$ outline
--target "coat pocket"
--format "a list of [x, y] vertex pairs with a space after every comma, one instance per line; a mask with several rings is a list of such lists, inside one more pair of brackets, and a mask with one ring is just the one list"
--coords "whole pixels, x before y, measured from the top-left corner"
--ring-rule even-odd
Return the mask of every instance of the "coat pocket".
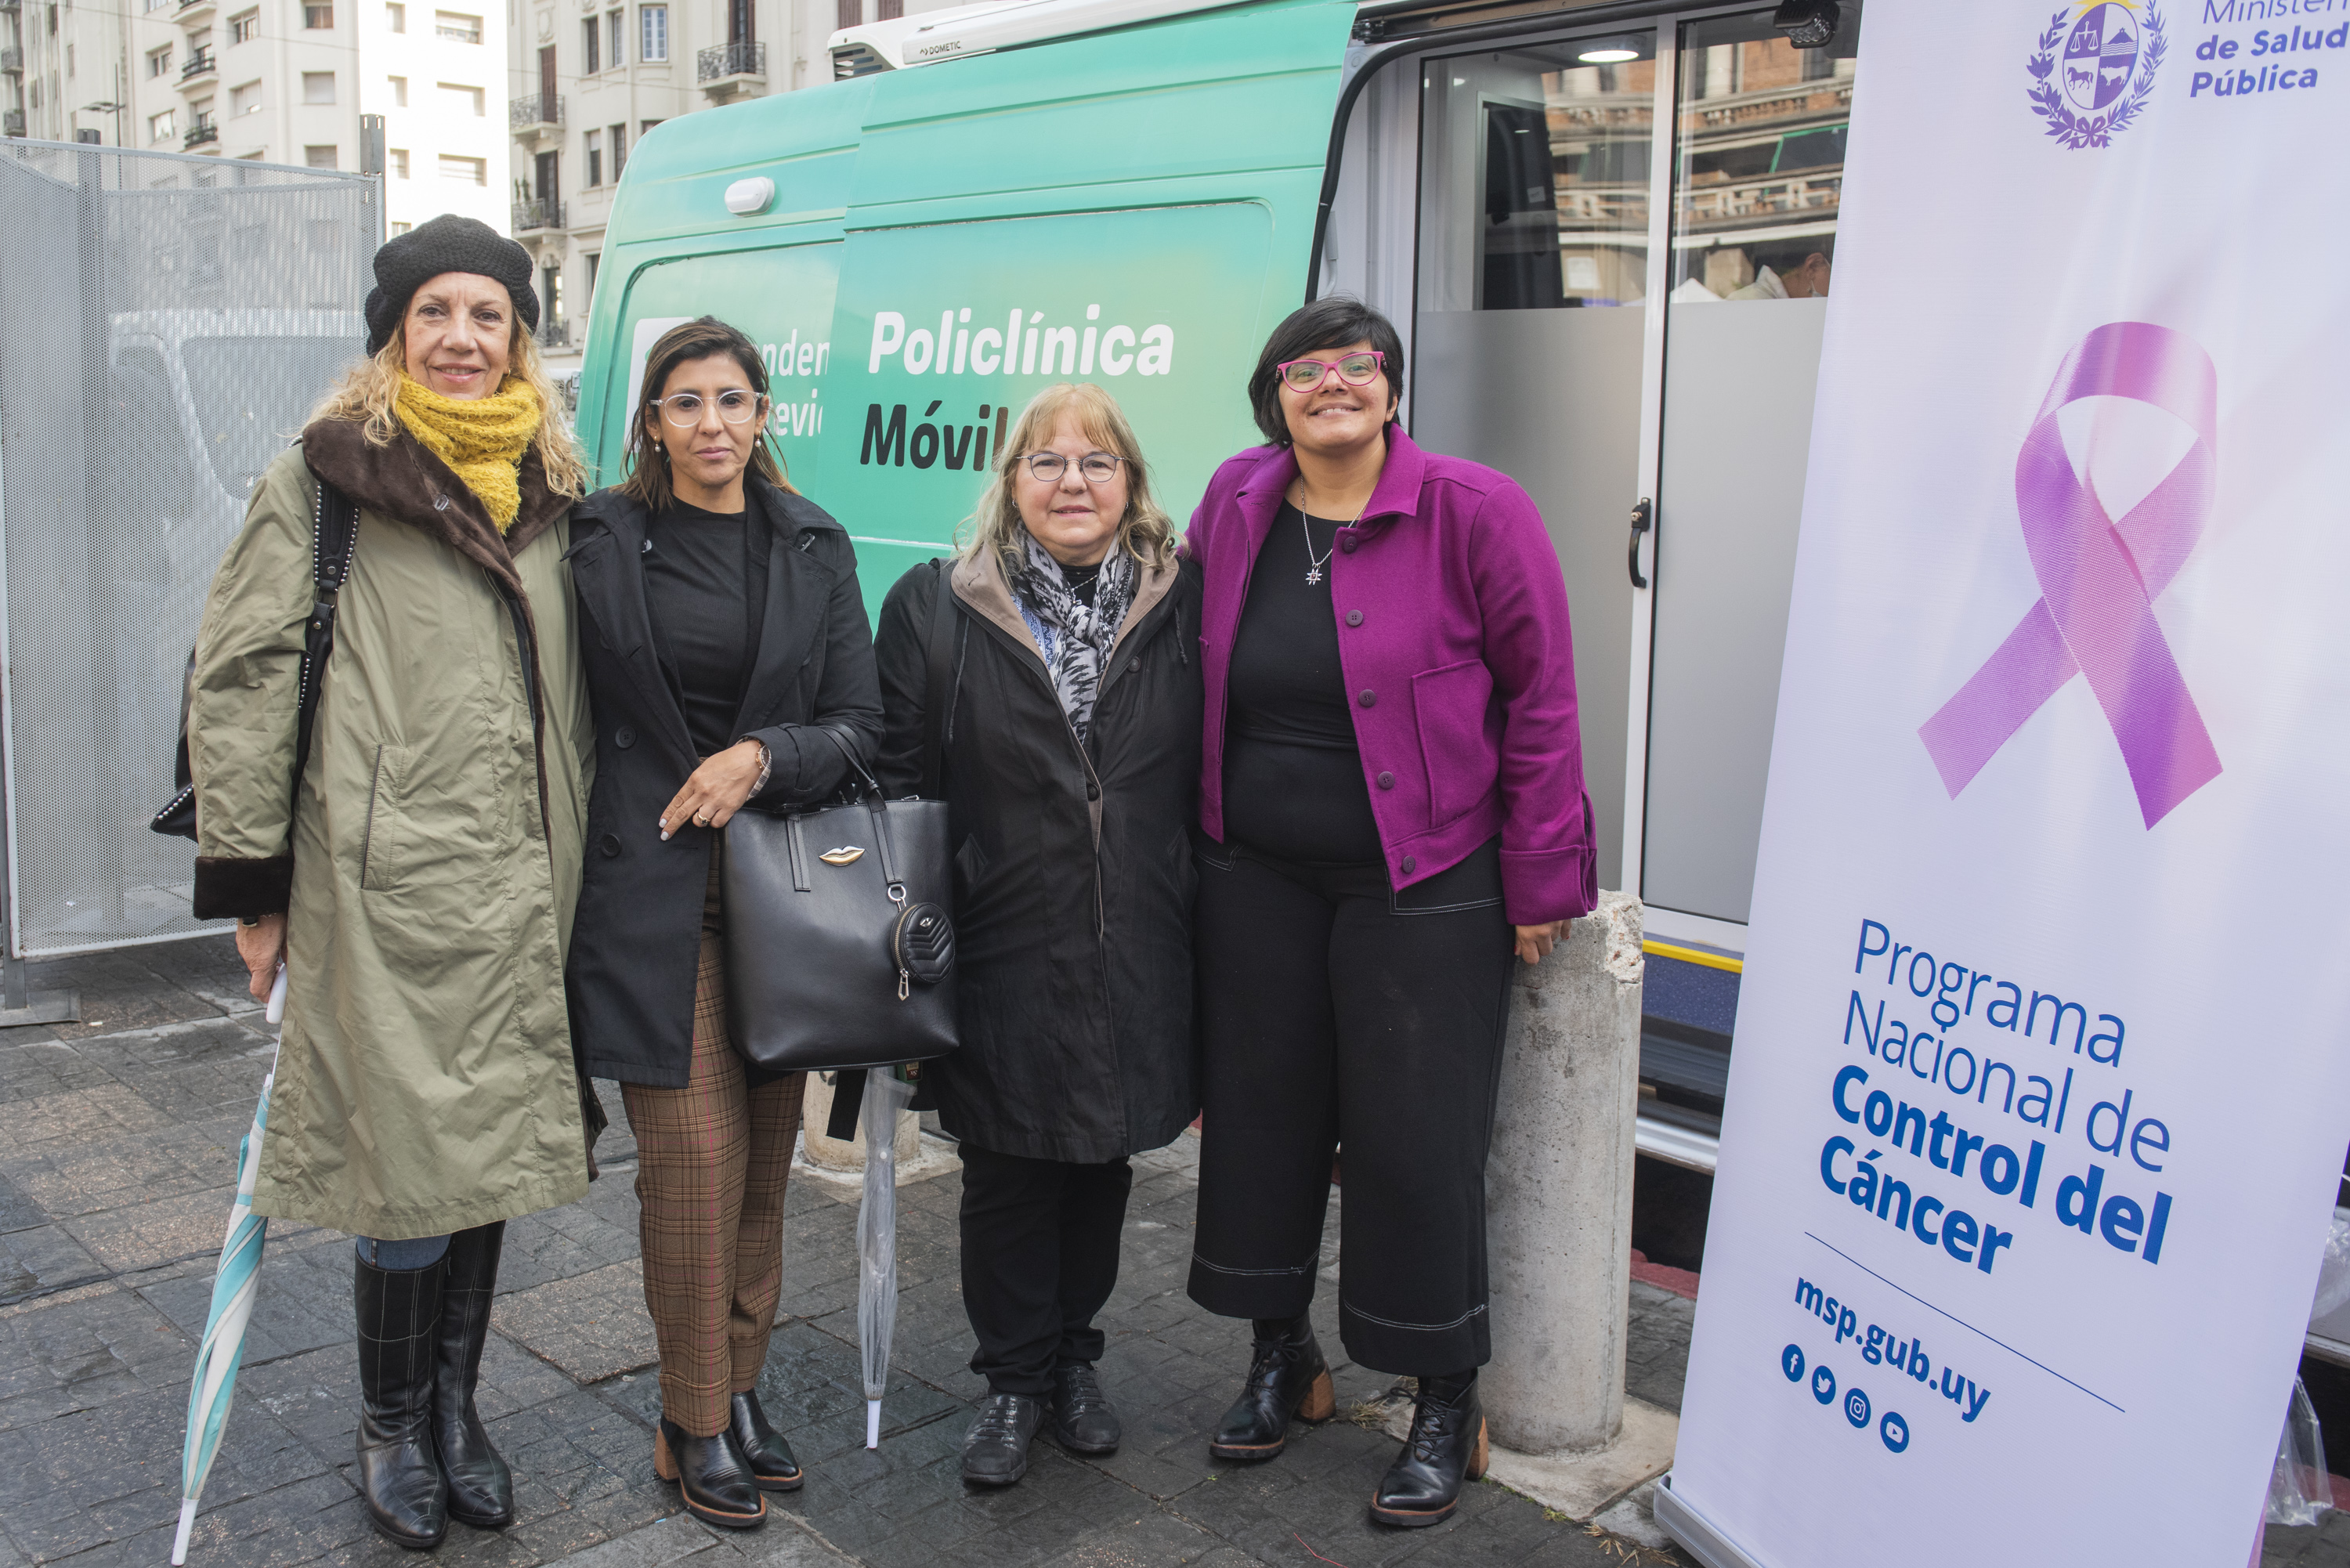
[[401, 795], [410, 755], [405, 748], [378, 745], [361, 846], [361, 888], [368, 891], [395, 891], [401, 870], [403, 830]]
[[1418, 674], [1412, 679], [1415, 715], [1429, 785], [1430, 826], [1446, 824], [1481, 804], [1495, 786], [1499, 763], [1500, 715], [1492, 701], [1492, 677], [1482, 659], [1471, 659]]

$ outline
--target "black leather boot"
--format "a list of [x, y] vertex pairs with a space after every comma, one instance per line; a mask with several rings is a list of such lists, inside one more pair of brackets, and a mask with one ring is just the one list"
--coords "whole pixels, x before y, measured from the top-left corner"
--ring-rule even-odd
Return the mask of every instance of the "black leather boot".
[[1092, 1364], [1075, 1363], [1055, 1367], [1051, 1408], [1055, 1436], [1063, 1447], [1076, 1453], [1104, 1456], [1117, 1451], [1123, 1434], [1118, 1416], [1102, 1391]]
[[421, 1551], [435, 1549], [446, 1534], [449, 1494], [433, 1447], [432, 1426], [435, 1362], [445, 1258], [421, 1269], [390, 1272], [355, 1259], [355, 1302], [362, 1407], [357, 1439], [358, 1478], [373, 1529], [402, 1548]]
[[1460, 1375], [1420, 1378], [1409, 1437], [1380, 1484], [1371, 1506], [1372, 1519], [1380, 1523], [1401, 1528], [1425, 1527], [1440, 1522], [1453, 1511], [1463, 1482], [1482, 1478], [1489, 1459], [1486, 1428], [1477, 1388], [1477, 1375], [1473, 1370]]
[[734, 1393], [730, 1403], [730, 1430], [758, 1487], [764, 1491], [790, 1491], [801, 1489], [805, 1476], [785, 1439], [773, 1428], [758, 1401], [755, 1390]]
[[992, 1391], [978, 1404], [979, 1416], [967, 1434], [963, 1446], [962, 1478], [968, 1483], [1004, 1487], [1017, 1482], [1025, 1474], [1030, 1446], [1044, 1419], [1043, 1402], [1034, 1396]]
[[718, 1527], [740, 1530], [754, 1528], [765, 1522], [766, 1504], [750, 1468], [727, 1429], [704, 1438], [690, 1436], [665, 1416], [658, 1423], [654, 1463], [659, 1479], [679, 1484], [685, 1507], [696, 1518]]
[[502, 1221], [453, 1234], [445, 1257], [437, 1345], [432, 1428], [440, 1465], [448, 1488], [448, 1517], [481, 1530], [501, 1530], [515, 1521], [511, 1469], [488, 1438], [475, 1408], [474, 1393], [485, 1342], [504, 1228]]
[[1276, 1457], [1284, 1449], [1287, 1428], [1294, 1417], [1318, 1424], [1336, 1414], [1335, 1394], [1326, 1361], [1316, 1342], [1308, 1314], [1290, 1321], [1255, 1320], [1252, 1362], [1242, 1395], [1225, 1415], [1211, 1443], [1211, 1456], [1228, 1459], [1260, 1460]]

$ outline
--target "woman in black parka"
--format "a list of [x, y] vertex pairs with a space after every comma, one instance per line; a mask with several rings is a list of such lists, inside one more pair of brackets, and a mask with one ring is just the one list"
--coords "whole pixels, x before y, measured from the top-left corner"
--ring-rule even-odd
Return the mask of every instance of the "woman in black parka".
[[[1117, 403], [1097, 386], [1060, 384], [1037, 395], [1005, 442], [962, 553], [910, 570], [887, 596], [876, 640], [886, 718], [879, 778], [891, 796], [917, 793], [922, 780], [932, 630], [941, 630], [946, 728], [940, 792], [949, 803], [955, 854], [960, 1049], [928, 1070], [945, 1128], [959, 1138], [965, 1174], [961, 1224], [963, 1289], [989, 1392], [964, 1445], [964, 1479], [1000, 1486], [1021, 1479], [1030, 1442], [1049, 1414], [1058, 1441], [1081, 1453], [1114, 1451], [1120, 1428], [1092, 1372], [1105, 1338], [1091, 1322], [1114, 1286], [1132, 1155], [1169, 1144], [1198, 1113], [1190, 927], [1194, 878], [1190, 852], [1201, 738], [1197, 570], [1176, 556], [1171, 523], [1152, 500], [1139, 447]], [[933, 628], [941, 592], [950, 594], [951, 623]]]
[[698, 1519], [730, 1528], [755, 1527], [767, 1513], [762, 1492], [798, 1488], [800, 1466], [760, 1407], [755, 1388], [780, 1295], [783, 1199], [800, 1116], [802, 1076], [763, 1073], [735, 1054], [727, 1029], [723, 909], [718, 895], [726, 824], [738, 809], [788, 810], [832, 794], [849, 769], [838, 734], [861, 761], [871, 757], [880, 729], [879, 694], [853, 549], [842, 525], [791, 488], [764, 439], [768, 382], [756, 348], [738, 330], [706, 317], [664, 333], [648, 355], [643, 405], [631, 412], [627, 480], [574, 510], [570, 558], [598, 761], [587, 818], [585, 867], [566, 978], [573, 1040], [589, 1075], [619, 1080], [638, 1148], [643, 1282], [658, 1342], [662, 1407], [654, 1464]]

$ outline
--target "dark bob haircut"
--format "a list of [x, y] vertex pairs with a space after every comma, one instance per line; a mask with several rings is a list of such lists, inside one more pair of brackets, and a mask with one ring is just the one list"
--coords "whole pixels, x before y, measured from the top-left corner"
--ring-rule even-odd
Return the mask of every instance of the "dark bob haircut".
[[1316, 300], [1292, 313], [1271, 333], [1248, 383], [1248, 394], [1256, 423], [1268, 441], [1278, 447], [1292, 444], [1282, 401], [1277, 367], [1284, 362], [1311, 356], [1315, 350], [1366, 340], [1384, 356], [1382, 369], [1399, 410], [1405, 386], [1405, 354], [1399, 332], [1384, 315], [1352, 296], [1338, 294]]
[[[649, 430], [661, 416], [649, 405], [664, 395], [669, 379], [681, 365], [719, 356], [731, 357], [743, 370], [753, 392], [764, 400], [769, 395], [769, 379], [757, 347], [738, 329], [709, 315], [670, 329], [654, 343], [649, 352], [639, 407], [630, 410], [625, 449], [625, 477], [619, 488], [658, 514], [673, 500], [664, 447]], [[750, 455], [749, 470], [785, 493], [794, 493], [770, 429], [764, 421]]]

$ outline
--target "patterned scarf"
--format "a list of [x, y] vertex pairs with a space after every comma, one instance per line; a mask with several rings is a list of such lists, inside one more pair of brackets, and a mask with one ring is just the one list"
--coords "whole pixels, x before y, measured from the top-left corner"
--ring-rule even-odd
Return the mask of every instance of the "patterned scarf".
[[1024, 620], [1041, 649], [1057, 697], [1080, 742], [1087, 738], [1103, 671], [1133, 599], [1137, 580], [1134, 558], [1115, 548], [1102, 562], [1093, 606], [1087, 607], [1068, 586], [1060, 565], [1031, 536], [1025, 536], [1025, 559], [1012, 572], [1010, 584]]
[[538, 431], [543, 415], [539, 399], [527, 382], [509, 376], [493, 396], [473, 400], [453, 400], [436, 393], [403, 373], [394, 411], [407, 430], [429, 451], [443, 462], [479, 500], [502, 535], [511, 526], [521, 508], [517, 464]]

